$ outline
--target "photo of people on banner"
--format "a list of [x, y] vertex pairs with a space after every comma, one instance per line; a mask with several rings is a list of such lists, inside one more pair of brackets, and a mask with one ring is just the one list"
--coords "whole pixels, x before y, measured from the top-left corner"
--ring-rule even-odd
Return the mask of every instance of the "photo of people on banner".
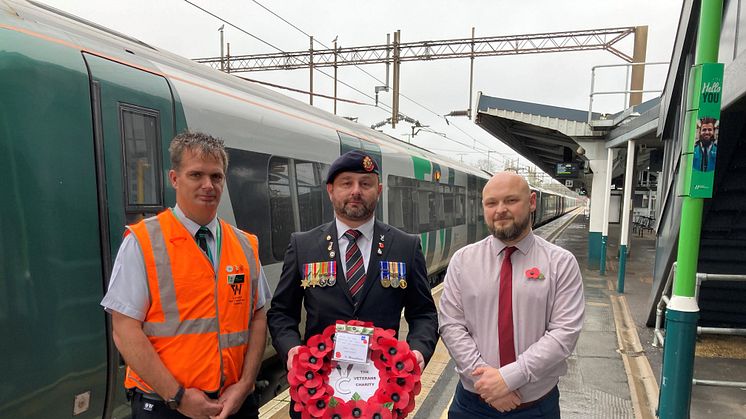
[[710, 117], [705, 117], [698, 120], [697, 125], [694, 149], [693, 164], [694, 171], [709, 172], [714, 171], [716, 163], [719, 123], [717, 119]]

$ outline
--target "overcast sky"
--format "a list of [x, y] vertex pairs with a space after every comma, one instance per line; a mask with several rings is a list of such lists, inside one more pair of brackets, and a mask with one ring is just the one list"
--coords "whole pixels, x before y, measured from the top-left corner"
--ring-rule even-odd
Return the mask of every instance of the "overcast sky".
[[[670, 61], [682, 0], [494, 0], [490, 1], [402, 0], [373, 1], [343, 0], [306, 1], [298, 0], [189, 0], [201, 7], [284, 51], [308, 50], [308, 37], [259, 6], [268, 8], [327, 46], [337, 37], [340, 46], [350, 47], [385, 43], [387, 34], [401, 29], [401, 42], [408, 42], [469, 37], [474, 26], [477, 37], [565, 31], [645, 25], [649, 27], [647, 61]], [[416, 144], [467, 162], [485, 159], [487, 149], [492, 149], [491, 158], [501, 160], [515, 153], [466, 118], [450, 118], [453, 126], [447, 126], [440, 115], [468, 108], [469, 86], [469, 59], [402, 63], [401, 92], [416, 102], [401, 97], [400, 111], [452, 139], [421, 131], [412, 141]], [[475, 62], [474, 90], [489, 96], [587, 110], [592, 66], [624, 63], [621, 59], [605, 51], [592, 51], [477, 58]], [[219, 27], [224, 23], [183, 0], [130, 0], [126, 1], [40, 0], [48, 4], [188, 58], [220, 56]], [[278, 52], [271, 47], [254, 39], [229, 25], [225, 25], [225, 41], [230, 43], [231, 55]], [[307, 90], [309, 74], [306, 70], [240, 73], [247, 77]], [[390, 117], [390, 111], [375, 107], [338, 103], [338, 114], [357, 118], [367, 126]], [[341, 67], [337, 73], [340, 80], [371, 96], [378, 82], [355, 67]], [[596, 90], [624, 90], [626, 71], [620, 68], [597, 71]], [[662, 89], [669, 67], [658, 66], [647, 69], [645, 89]], [[614, 113], [623, 109], [623, 96], [608, 97], [594, 101], [594, 111]], [[314, 92], [333, 95], [333, 81], [317, 71], [314, 77]], [[340, 84], [337, 95], [373, 105], [373, 100]], [[391, 135], [407, 141], [411, 129], [407, 123], [393, 130], [388, 126], [382, 129]], [[381, 80], [385, 79], [385, 65], [378, 64], [362, 67]], [[316, 97], [313, 105], [332, 112], [332, 101]], [[632, 56], [632, 36], [618, 46]], [[380, 102], [391, 105], [391, 93], [381, 93]], [[282, 91], [307, 103], [308, 96]], [[475, 146], [479, 151], [458, 144], [452, 140]]]

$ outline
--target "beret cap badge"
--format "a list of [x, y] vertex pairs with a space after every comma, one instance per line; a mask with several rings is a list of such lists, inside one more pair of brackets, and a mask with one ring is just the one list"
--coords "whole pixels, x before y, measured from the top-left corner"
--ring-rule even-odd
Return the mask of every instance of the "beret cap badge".
[[370, 172], [374, 170], [374, 165], [373, 161], [369, 156], [365, 156], [362, 161], [362, 164], [365, 171]]

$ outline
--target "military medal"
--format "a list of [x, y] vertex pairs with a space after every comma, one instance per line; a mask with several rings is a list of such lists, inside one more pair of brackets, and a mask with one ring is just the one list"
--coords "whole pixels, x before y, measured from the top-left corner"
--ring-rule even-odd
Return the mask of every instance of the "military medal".
[[326, 274], [327, 267], [327, 263], [329, 262], [321, 262], [320, 264], [319, 285], [322, 287], [326, 287], [327, 283], [327, 272]]
[[381, 277], [380, 281], [383, 288], [389, 288], [391, 284], [389, 277], [389, 275], [388, 262], [384, 261], [380, 261], [380, 273]]
[[303, 289], [304, 289], [308, 288], [309, 284], [310, 269], [309, 264], [304, 264], [304, 276], [302, 280], [301, 281], [301, 285]]
[[398, 288], [400, 284], [400, 279], [398, 271], [398, 267], [397, 263], [394, 262], [390, 262], [390, 266], [391, 272], [390, 270], [391, 280], [391, 286], [394, 288]]
[[329, 278], [327, 284], [330, 286], [334, 286], [336, 282], [336, 263], [336, 261], [329, 262]]
[[401, 279], [400, 280], [400, 285], [399, 283], [400, 288], [405, 289], [407, 288], [408, 284], [406, 280], [406, 266], [404, 262], [400, 262], [399, 265], [399, 271]]
[[319, 284], [318, 269], [318, 263], [316, 262], [312, 264], [312, 273], [310, 281], [310, 286], [315, 287]]

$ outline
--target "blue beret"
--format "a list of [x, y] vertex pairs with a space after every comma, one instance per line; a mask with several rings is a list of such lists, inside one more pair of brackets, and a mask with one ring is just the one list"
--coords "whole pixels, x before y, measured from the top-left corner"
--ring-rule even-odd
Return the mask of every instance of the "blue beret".
[[331, 184], [337, 175], [343, 172], [368, 173], [372, 173], [380, 175], [378, 164], [371, 156], [359, 150], [352, 150], [338, 157], [332, 164], [329, 169], [327, 179], [327, 184]]

